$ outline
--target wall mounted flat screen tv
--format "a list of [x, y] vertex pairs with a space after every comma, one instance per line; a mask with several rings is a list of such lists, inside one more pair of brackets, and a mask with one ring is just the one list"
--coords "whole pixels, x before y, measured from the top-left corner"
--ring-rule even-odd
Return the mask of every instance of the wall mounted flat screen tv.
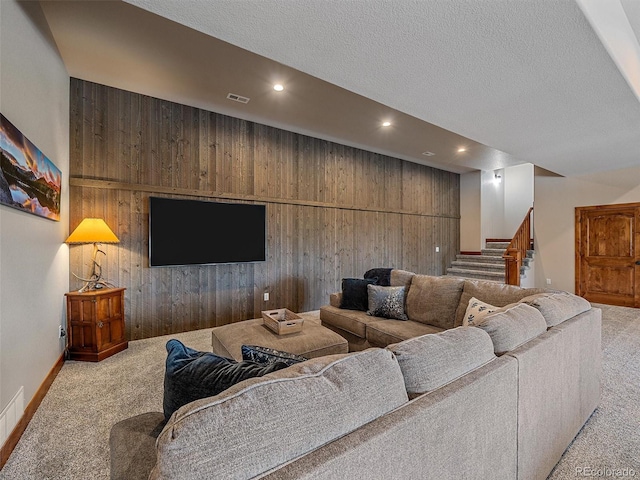
[[224, 203], [220, 202], [150, 197], [149, 212], [149, 248], [150, 266], [168, 266], [257, 262], [266, 261], [266, 206], [257, 204]]

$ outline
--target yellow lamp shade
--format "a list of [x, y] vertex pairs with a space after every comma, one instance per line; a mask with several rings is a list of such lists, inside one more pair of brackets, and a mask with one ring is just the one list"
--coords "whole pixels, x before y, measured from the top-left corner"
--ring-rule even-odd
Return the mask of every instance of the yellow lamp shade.
[[119, 243], [119, 240], [106, 223], [102, 219], [96, 218], [85, 218], [69, 236], [64, 243], [73, 244], [98, 243]]

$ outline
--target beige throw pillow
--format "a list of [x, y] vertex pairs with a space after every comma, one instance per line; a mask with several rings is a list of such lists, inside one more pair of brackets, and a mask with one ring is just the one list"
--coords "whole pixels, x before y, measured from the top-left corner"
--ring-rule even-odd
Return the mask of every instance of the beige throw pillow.
[[406, 314], [411, 320], [445, 329], [454, 328], [455, 316], [464, 284], [464, 279], [455, 277], [443, 276], [415, 275], [412, 280], [406, 300]]
[[474, 297], [473, 296], [470, 300], [463, 319], [463, 326], [473, 326], [480, 323], [487, 315], [494, 312], [500, 308], [481, 301]]

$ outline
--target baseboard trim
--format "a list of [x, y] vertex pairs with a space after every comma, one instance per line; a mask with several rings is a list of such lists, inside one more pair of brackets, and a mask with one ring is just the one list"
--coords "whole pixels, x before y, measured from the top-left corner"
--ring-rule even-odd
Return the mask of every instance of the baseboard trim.
[[482, 252], [480, 251], [461, 251], [460, 254], [463, 255], [482, 255]]
[[48, 391], [53, 382], [58, 374], [64, 363], [64, 353], [59, 358], [47, 375], [44, 380], [27, 406], [22, 416], [0, 449], [0, 470], [4, 467], [14, 449], [29, 423]]

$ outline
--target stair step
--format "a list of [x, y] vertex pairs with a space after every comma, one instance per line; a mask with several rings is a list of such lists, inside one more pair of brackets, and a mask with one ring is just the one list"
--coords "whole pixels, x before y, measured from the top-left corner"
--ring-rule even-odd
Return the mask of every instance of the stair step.
[[468, 269], [464, 268], [451, 267], [447, 269], [447, 274], [451, 274], [474, 275], [484, 276], [496, 279], [504, 279], [504, 271], [500, 272], [496, 272], [483, 270]]
[[501, 256], [505, 253], [505, 249], [499, 249], [485, 248], [481, 250], [482, 254], [482, 255], [497, 256]]
[[464, 278], [482, 280], [493, 281], [499, 283], [504, 283], [504, 275], [500, 276], [492, 275], [487, 275], [487, 272], [481, 272], [477, 271], [465, 270], [459, 272], [454, 269], [448, 269], [447, 276], [451, 276], [459, 278]]
[[452, 262], [452, 267], [469, 269], [470, 270], [480, 270], [495, 271], [499, 271], [504, 273], [505, 265], [503, 260], [499, 263], [479, 262], [464, 261], [456, 260]]
[[[485, 249], [481, 249], [482, 255], [501, 256], [505, 251], [508, 245], [507, 243], [503, 249], [499, 244], [497, 246], [495, 242], [491, 242], [486, 245]], [[535, 250], [527, 250], [526, 257], [532, 258], [535, 254]]]
[[486, 242], [485, 248], [490, 249], [498, 249], [505, 250], [509, 246], [510, 242]]
[[459, 254], [455, 256], [457, 260], [473, 262], [474, 263], [494, 263], [504, 265], [504, 259], [500, 256], [476, 255], [471, 255]]

